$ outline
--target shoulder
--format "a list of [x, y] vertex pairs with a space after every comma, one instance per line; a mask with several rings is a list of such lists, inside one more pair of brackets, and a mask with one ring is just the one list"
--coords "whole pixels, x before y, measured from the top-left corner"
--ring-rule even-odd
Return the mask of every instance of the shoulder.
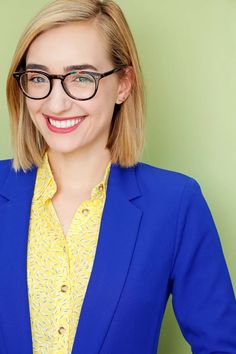
[[135, 166], [135, 170], [137, 178], [143, 185], [147, 184], [147, 185], [156, 187], [165, 188], [178, 188], [183, 187], [187, 184], [198, 184], [196, 180], [192, 177], [187, 175], [180, 172], [174, 171], [169, 170], [146, 164], [147, 163], [140, 162]]
[[10, 159], [6, 159], [4, 160], [0, 160], [0, 174], [2, 170], [2, 169], [11, 167], [12, 165], [12, 161], [14, 160]]
[[12, 170], [13, 170], [12, 165], [12, 159], [7, 159], [5, 160], [0, 160], [0, 185], [2, 184], [5, 179], [8, 175], [11, 169]]
[[143, 163], [139, 162], [135, 167], [135, 171], [137, 180], [141, 191], [145, 194], [151, 194], [155, 198], [159, 198], [164, 197], [168, 199], [177, 198], [177, 199], [181, 198], [185, 193], [186, 195], [198, 193], [202, 190], [201, 189], [197, 181], [192, 177], [179, 172], [164, 169]]

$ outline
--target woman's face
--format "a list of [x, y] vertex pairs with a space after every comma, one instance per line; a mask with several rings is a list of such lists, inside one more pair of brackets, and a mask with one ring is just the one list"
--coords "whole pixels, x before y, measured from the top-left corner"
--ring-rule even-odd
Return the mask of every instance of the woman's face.
[[[32, 120], [37, 128], [41, 133], [50, 149], [62, 153], [70, 153], [83, 150], [84, 149], [99, 153], [106, 145], [115, 104], [120, 102], [124, 94], [126, 84], [120, 79], [117, 72], [100, 80], [98, 91], [92, 99], [85, 101], [78, 101], [68, 96], [63, 89], [61, 81], [57, 79], [53, 80], [53, 87], [50, 95], [46, 98], [39, 100], [34, 100], [26, 97], [26, 103]], [[105, 40], [102, 38], [94, 24], [90, 23], [80, 23], [64, 25], [47, 31], [35, 39], [29, 49], [26, 60], [26, 68], [35, 68], [50, 74], [66, 74], [72, 70], [65, 69], [71, 66], [79, 66], [83, 65], [89, 67], [85, 70], [102, 73], [113, 69], [114, 67], [109, 57]], [[49, 125], [49, 118], [62, 122], [69, 118], [79, 121], [75, 129], [68, 132], [64, 130], [56, 129], [57, 131]]]

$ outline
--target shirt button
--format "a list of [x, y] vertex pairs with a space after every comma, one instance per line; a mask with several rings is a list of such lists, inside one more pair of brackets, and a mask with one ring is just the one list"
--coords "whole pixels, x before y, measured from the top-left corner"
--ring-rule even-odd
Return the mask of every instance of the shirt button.
[[89, 214], [89, 210], [87, 209], [83, 209], [82, 212], [84, 216], [87, 216]]
[[58, 331], [60, 335], [61, 333], [61, 335], [65, 334], [66, 330], [64, 327], [60, 327]]
[[62, 293], [63, 292], [67, 292], [68, 288], [68, 286], [67, 285], [63, 285], [61, 288]]
[[99, 187], [99, 191], [102, 192], [104, 188], [103, 185], [100, 185]]

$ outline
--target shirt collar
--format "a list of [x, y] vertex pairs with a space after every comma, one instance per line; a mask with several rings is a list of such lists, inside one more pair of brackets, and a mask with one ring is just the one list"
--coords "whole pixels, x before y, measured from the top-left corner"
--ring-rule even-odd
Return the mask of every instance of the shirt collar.
[[[35, 199], [41, 199], [43, 203], [52, 198], [57, 190], [57, 186], [53, 176], [49, 161], [47, 152], [44, 153], [42, 165], [38, 168], [34, 193]], [[91, 200], [103, 198], [106, 193], [111, 164], [111, 162], [109, 162], [106, 169], [104, 176], [101, 182], [94, 187], [91, 192]]]
[[106, 170], [103, 178], [101, 182], [96, 185], [92, 190], [91, 194], [91, 198], [92, 200], [97, 199], [103, 198], [106, 193], [108, 181], [110, 171], [111, 163], [112, 162], [109, 162], [106, 168]]
[[48, 156], [47, 152], [44, 153], [42, 165], [38, 168], [36, 180], [35, 190], [34, 194], [36, 199], [40, 198], [44, 204], [48, 199], [51, 199], [56, 192], [57, 190], [57, 186], [52, 173], [48, 158]]

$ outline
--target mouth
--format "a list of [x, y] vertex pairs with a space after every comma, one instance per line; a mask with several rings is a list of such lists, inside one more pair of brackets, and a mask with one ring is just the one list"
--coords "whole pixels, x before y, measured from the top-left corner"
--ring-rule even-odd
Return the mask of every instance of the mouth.
[[72, 131], [76, 129], [82, 122], [86, 117], [87, 116], [78, 116], [66, 118], [60, 118], [43, 114], [43, 115], [46, 120], [48, 128], [52, 131], [58, 133], [67, 133]]

